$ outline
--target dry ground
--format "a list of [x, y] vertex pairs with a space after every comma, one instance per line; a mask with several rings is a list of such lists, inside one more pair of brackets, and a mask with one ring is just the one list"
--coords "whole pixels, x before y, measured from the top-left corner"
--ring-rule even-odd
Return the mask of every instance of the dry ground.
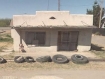
[[[70, 61], [69, 63], [65, 64], [57, 64], [52, 62], [48, 63], [37, 63], [39, 62], [31, 63], [25, 63], [27, 62], [19, 64], [14, 62], [8, 62], [4, 64], [0, 64], [0, 79], [104, 79], [105, 77], [105, 62], [89, 62], [88, 64], [84, 64], [80, 65], [81, 64], [75, 64]], [[0, 49], [2, 46], [2, 49], [7, 49], [12, 47], [12, 42], [0, 42]], [[105, 58], [105, 51], [91, 51], [94, 53], [98, 56], [104, 58]], [[3, 57], [7, 59], [13, 59], [15, 53], [12, 53], [8, 55], [4, 55]], [[10, 31], [9, 31], [5, 33], [4, 36], [7, 34], [10, 34]]]
[[92, 43], [97, 45], [98, 46], [103, 46], [101, 47], [105, 48], [105, 36], [96, 35], [92, 35], [92, 40], [91, 41]]
[[90, 62], [87, 64], [75, 64], [70, 61], [69, 63], [65, 64], [57, 64], [52, 62], [48, 63], [37, 63], [39, 62], [31, 63], [25, 63], [27, 62], [19, 64], [14, 62], [9, 62], [4, 64], [0, 64], [0, 70], [3, 70], [1, 69], [6, 70], [11, 70], [9, 69], [18, 70], [18, 69], [25, 70], [38, 70], [36, 69], [41, 70], [45, 69], [44, 70], [59, 69], [74, 69], [79, 70], [83, 69], [81, 70], [91, 69], [95, 69], [96, 70], [101, 69], [105, 70], [105, 62]]
[[0, 47], [5, 48], [3, 49], [8, 49], [13, 47], [13, 44], [9, 42], [0, 42]]
[[[70, 63], [66, 64], [61, 64], [61, 65], [53, 63], [54, 62], [48, 63], [36, 63], [38, 62], [33, 63], [29, 64], [31, 63], [26, 63], [18, 64], [13, 62], [9, 62], [5, 64], [0, 64], [0, 69], [105, 69], [105, 62], [89, 62], [89, 63], [84, 65], [80, 65], [74, 64], [70, 61]], [[5, 42], [0, 42], [0, 48], [3, 47], [3, 49], [10, 48], [12, 48], [12, 42], [11, 41], [7, 42], [9, 41]], [[105, 56], [104, 57], [105, 54], [105, 52], [104, 51], [100, 51], [96, 52], [98, 51], [93, 51], [93, 54], [94, 52], [97, 56], [97, 53], [99, 57], [100, 57], [104, 56], [103, 58], [105, 58]], [[2, 56], [6, 59], [13, 59], [15, 54], [16, 53], [12, 53], [8, 55], [7, 55]], [[10, 31], [6, 31], [6, 32], [1, 34], [2, 37], [7, 37], [5, 36], [10, 35]], [[97, 52], [102, 52], [100, 54]], [[69, 56], [69, 53], [66, 54]], [[88, 55], [87, 53], [86, 55]]]
[[31, 63], [23, 63], [19, 64], [14, 62], [9, 62], [5, 64], [0, 64], [0, 79], [72, 79], [70, 78], [75, 79], [104, 79], [105, 77], [105, 62], [89, 62], [88, 64], [84, 64], [80, 65], [81, 64], [75, 64], [70, 61], [69, 63], [65, 64], [57, 64], [52, 62], [48, 63], [37, 63], [39, 62]]
[[31, 64], [33, 63], [29, 64], [31, 63], [18, 64], [10, 62], [9, 63], [0, 65], [0, 79], [104, 79], [105, 77], [105, 61], [104, 63], [102, 62], [103, 63], [99, 62], [90, 62], [89, 64], [81, 65], [74, 64], [71, 62], [67, 64], [63, 64], [47, 63], [35, 63]]
[[[6, 71], [0, 71], [0, 79], [105, 79], [105, 71], [103, 70], [74, 70], [76, 69], [72, 70], [64, 70], [60, 69], [62, 70], [56, 69], [58, 70], [49, 70], [51, 71], [47, 70], [46, 71], [40, 70], [39, 71], [33, 70], [29, 70], [27, 71], [23, 70], [13, 71], [15, 70], [7, 71], [9, 70]], [[5, 75], [4, 73], [5, 72]]]

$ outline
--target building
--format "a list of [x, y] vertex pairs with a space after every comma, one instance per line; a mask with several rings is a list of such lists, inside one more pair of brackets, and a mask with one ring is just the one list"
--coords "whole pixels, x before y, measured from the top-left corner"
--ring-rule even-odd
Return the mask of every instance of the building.
[[65, 51], [76, 51], [74, 50], [83, 51], [89, 51], [91, 47], [91, 40], [93, 24], [93, 15], [79, 14], [70, 14], [69, 11], [37, 11], [35, 15], [26, 15], [28, 14], [22, 15], [13, 15], [13, 19], [11, 33], [13, 39], [14, 49], [15, 51], [19, 51], [19, 44], [23, 44], [26, 52], [48, 52]]

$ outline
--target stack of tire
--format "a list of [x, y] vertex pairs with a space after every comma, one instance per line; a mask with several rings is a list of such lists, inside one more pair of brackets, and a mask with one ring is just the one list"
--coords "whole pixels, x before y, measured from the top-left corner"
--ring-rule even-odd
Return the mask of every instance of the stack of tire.
[[29, 63], [35, 62], [33, 57], [29, 56], [25, 57], [25, 58], [22, 56], [16, 56], [14, 59], [15, 62], [18, 63], [28, 62]]
[[[41, 63], [46, 62], [52, 62], [53, 60], [54, 63], [63, 64], [68, 63], [70, 61], [66, 56], [59, 54], [55, 55], [52, 57], [52, 60], [50, 56], [43, 56], [36, 58], [36, 61]], [[88, 58], [82, 55], [76, 54], [75, 54], [71, 56], [71, 60], [73, 63], [80, 64], [84, 64], [89, 62]], [[14, 59], [15, 62], [18, 63], [28, 62], [29, 63], [35, 62], [34, 58], [30, 56], [25, 57], [25, 58], [21, 56], [16, 56]]]
[[73, 63], [80, 64], [85, 64], [89, 62], [88, 58], [82, 55], [76, 54], [75, 54], [71, 56], [71, 60]]
[[34, 58], [30, 56], [26, 56], [28, 57], [25, 57], [25, 61], [29, 63], [31, 63], [35, 62]]
[[[29, 63], [35, 62], [34, 58], [30, 56], [26, 56], [25, 58], [21, 56], [16, 56], [14, 59], [15, 62], [18, 63], [28, 62]], [[40, 63], [45, 62], [51, 62], [52, 60], [50, 56], [43, 56], [36, 58], [37, 63], [38, 62], [42, 62]]]
[[7, 62], [6, 59], [5, 59], [2, 57], [0, 57], [0, 64], [2, 64]]
[[41, 63], [46, 62], [52, 62], [52, 61], [56, 63], [61, 64], [68, 63], [69, 61], [67, 57], [63, 55], [57, 54], [58, 55], [54, 55], [52, 58], [52, 60], [50, 56], [43, 56], [36, 58], [36, 61]]
[[51, 62], [52, 60], [50, 56], [43, 56], [36, 58], [36, 61], [41, 63], [46, 62]]

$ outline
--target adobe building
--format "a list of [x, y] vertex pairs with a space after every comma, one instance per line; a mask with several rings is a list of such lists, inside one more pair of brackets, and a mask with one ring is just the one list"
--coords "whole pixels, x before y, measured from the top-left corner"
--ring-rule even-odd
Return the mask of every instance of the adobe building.
[[76, 51], [74, 50], [83, 51], [89, 51], [91, 47], [91, 40], [93, 24], [93, 15], [79, 14], [70, 14], [69, 11], [37, 11], [35, 15], [13, 15], [13, 23], [11, 27], [12, 27], [11, 31], [11, 35], [13, 39], [14, 50], [17, 51], [19, 51], [19, 44], [23, 44], [24, 48], [26, 52], [49, 52], [66, 51]]

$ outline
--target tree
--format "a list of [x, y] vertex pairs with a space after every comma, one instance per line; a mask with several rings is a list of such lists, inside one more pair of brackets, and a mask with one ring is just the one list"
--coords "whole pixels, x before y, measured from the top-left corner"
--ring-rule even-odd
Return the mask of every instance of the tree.
[[100, 7], [98, 3], [96, 2], [98, 1], [95, 1], [93, 7], [93, 25], [94, 25], [98, 27], [99, 25], [100, 13]]
[[[96, 0], [93, 5], [93, 9], [87, 9], [87, 14], [93, 14], [93, 25], [98, 27], [99, 26], [100, 14], [100, 10], [101, 10], [100, 6]], [[102, 16], [101, 17], [105, 16], [104, 15], [105, 9], [103, 8], [102, 12]]]
[[89, 9], [87, 9], [87, 14], [93, 14], [93, 10]]
[[0, 19], [0, 27], [8, 27], [10, 24], [11, 19]]

